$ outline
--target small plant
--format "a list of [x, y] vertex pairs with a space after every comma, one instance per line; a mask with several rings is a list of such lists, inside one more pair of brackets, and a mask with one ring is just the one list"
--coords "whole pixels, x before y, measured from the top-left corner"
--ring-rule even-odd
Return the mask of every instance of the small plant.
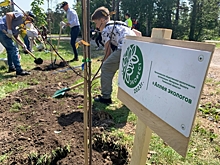
[[8, 157], [8, 153], [4, 154], [0, 156], [0, 161], [1, 163], [5, 161]]
[[49, 160], [50, 156], [49, 158], [47, 154], [43, 154], [45, 155], [41, 155], [37, 160], [37, 161], [36, 165], [40, 165], [49, 164], [49, 162], [48, 162], [50, 159]]
[[83, 109], [83, 105], [78, 105], [77, 108], [79, 109]]
[[211, 142], [218, 137], [214, 132], [214, 130], [210, 130], [209, 136], [210, 140], [210, 142]]
[[30, 81], [29, 84], [34, 85], [40, 84], [38, 83], [40, 82], [36, 79], [31, 79], [31, 83]]
[[205, 83], [209, 83], [213, 82], [213, 79], [211, 78], [206, 78]]
[[31, 128], [31, 126], [23, 125], [24, 126], [21, 125], [19, 126], [17, 126], [17, 130], [21, 130], [22, 132], [26, 132], [27, 130]]
[[19, 112], [22, 107], [22, 104], [20, 103], [15, 102], [11, 107], [9, 111], [12, 112]]

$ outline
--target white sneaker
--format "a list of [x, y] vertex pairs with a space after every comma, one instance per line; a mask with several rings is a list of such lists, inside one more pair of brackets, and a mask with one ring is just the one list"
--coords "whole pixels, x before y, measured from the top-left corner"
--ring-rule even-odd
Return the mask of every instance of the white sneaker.
[[97, 47], [96, 50], [99, 50], [99, 47]]
[[105, 50], [105, 47], [103, 47], [103, 50]]

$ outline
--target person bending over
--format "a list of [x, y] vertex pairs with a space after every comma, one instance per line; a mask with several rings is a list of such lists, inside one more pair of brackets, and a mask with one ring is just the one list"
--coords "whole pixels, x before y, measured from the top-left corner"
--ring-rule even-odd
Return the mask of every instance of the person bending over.
[[135, 36], [135, 34], [124, 22], [118, 21], [111, 21], [110, 19], [109, 10], [104, 7], [100, 7], [95, 10], [91, 17], [92, 21], [96, 24], [96, 28], [99, 28], [102, 33], [102, 40], [104, 43], [105, 50], [105, 54], [103, 60], [103, 64], [101, 68], [101, 93], [102, 94], [95, 98], [94, 97], [94, 101], [100, 102], [106, 104], [111, 104], [112, 102], [111, 96], [112, 92], [112, 81], [114, 76], [116, 72], [119, 68], [120, 58], [121, 54], [121, 50], [123, 43], [124, 38], [128, 35]]

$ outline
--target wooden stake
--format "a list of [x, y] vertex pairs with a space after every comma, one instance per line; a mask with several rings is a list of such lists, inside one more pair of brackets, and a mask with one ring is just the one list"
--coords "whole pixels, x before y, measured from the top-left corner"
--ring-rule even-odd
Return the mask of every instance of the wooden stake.
[[[152, 130], [147, 126], [139, 119], [138, 119], [136, 127], [134, 142], [132, 151], [131, 164], [129, 165], [145, 165], [146, 163], [148, 151], [152, 134]], [[158, 38], [165, 39], [169, 39], [171, 38], [172, 30], [168, 29], [163, 29], [153, 28], [151, 38]]]
[[60, 25], [59, 38], [58, 37], [57, 48], [57, 52], [59, 48], [60, 41], [62, 30], [62, 26]]
[[[85, 165], [88, 165], [88, 112], [87, 107], [87, 92], [88, 86], [87, 81], [88, 77], [87, 72], [87, 63], [85, 62], [84, 69], [84, 118], [83, 116], [84, 124], [84, 155]], [[83, 14], [83, 40], [87, 41], [86, 40], [87, 36], [87, 15], [86, 0], [83, 0], [82, 3], [82, 11], [84, 11]], [[85, 44], [83, 48], [84, 52], [83, 51], [84, 57], [83, 55], [84, 60], [88, 59], [87, 58], [87, 52], [88, 54]]]
[[135, 134], [134, 145], [133, 145], [131, 161], [131, 165], [145, 165], [146, 163], [147, 156], [150, 142], [152, 133], [152, 130], [148, 127], [139, 119], [138, 118]]

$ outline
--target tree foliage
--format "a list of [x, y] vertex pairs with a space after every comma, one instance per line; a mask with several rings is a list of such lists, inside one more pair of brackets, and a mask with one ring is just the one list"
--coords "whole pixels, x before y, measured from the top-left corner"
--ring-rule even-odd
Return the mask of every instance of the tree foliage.
[[[219, 8], [220, 0], [90, 0], [90, 16], [98, 7], [103, 6], [107, 7], [111, 11], [117, 11], [116, 16], [111, 18], [119, 20], [125, 21], [124, 14], [128, 12], [131, 16], [133, 18], [137, 19], [140, 25], [140, 30], [143, 35], [150, 36], [152, 28], [168, 28], [173, 30], [172, 38], [180, 39], [189, 40], [201, 41], [205, 39], [210, 39], [219, 36], [220, 32], [219, 21]], [[51, 11], [51, 27], [52, 33], [59, 33], [59, 21], [66, 19], [66, 13], [62, 10], [60, 10], [57, 4], [55, 11]], [[49, 15], [48, 14], [48, 10], [46, 14], [39, 6], [43, 4], [44, 0], [36, 0], [32, 2], [32, 9], [38, 18], [38, 24], [46, 24], [45, 14]], [[86, 11], [82, 11], [82, 5], [80, 0], [74, 0], [75, 4], [71, 7], [77, 11], [82, 29], [82, 13]], [[68, 28], [62, 31], [65, 33], [68, 33], [69, 29]]]
[[36, 20], [35, 22], [36, 26], [40, 26], [47, 25], [46, 13], [45, 13], [43, 8], [39, 6], [44, 4], [44, 0], [34, 0], [33, 2], [32, 0], [31, 6], [32, 8], [31, 9], [36, 16]]

